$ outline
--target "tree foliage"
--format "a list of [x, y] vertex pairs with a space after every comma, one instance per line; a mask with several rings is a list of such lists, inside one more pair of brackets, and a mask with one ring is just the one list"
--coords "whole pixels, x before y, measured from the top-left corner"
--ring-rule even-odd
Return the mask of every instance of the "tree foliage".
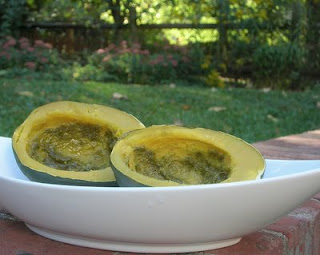
[[[232, 73], [236, 75], [249, 67], [255, 71], [253, 76], [261, 80], [266, 80], [278, 70], [282, 70], [279, 75], [286, 76], [285, 83], [294, 83], [298, 84], [302, 73], [311, 70], [316, 73], [320, 68], [320, 34], [319, 30], [320, 18], [320, 0], [158, 0], [152, 1], [130, 0], [0, 0], [1, 7], [0, 14], [0, 25], [2, 38], [7, 35], [14, 35], [19, 32], [19, 26], [24, 22], [57, 22], [83, 25], [88, 28], [101, 28], [101, 24], [112, 24], [114, 28], [107, 39], [103, 38], [102, 42], [113, 41], [120, 43], [124, 38], [132, 45], [137, 42], [154, 49], [161, 40], [175, 44], [191, 44], [203, 47], [202, 55], [204, 63], [210, 61], [209, 73], [212, 67], [222, 73]], [[216, 29], [206, 30], [194, 29], [182, 30], [138, 30], [139, 25], [148, 24], [160, 24], [162, 23], [198, 24], [209, 23], [216, 24]], [[78, 37], [69, 31], [68, 32], [72, 43]], [[130, 28], [127, 30], [120, 30], [125, 26]], [[269, 71], [264, 69], [270, 67]], [[275, 68], [274, 63], [278, 63]], [[272, 80], [268, 83], [273, 84]]]
[[15, 34], [16, 31], [17, 33], [17, 28], [22, 24], [25, 19], [27, 14], [26, 1], [24, 0], [0, 0], [0, 38], [2, 38], [9, 35]]

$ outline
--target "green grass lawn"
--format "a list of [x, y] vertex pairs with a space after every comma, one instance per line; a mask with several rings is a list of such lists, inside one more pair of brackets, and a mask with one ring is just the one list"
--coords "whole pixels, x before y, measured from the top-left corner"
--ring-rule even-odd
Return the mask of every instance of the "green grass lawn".
[[[201, 127], [224, 131], [239, 137], [251, 143], [276, 137], [320, 128], [319, 104], [320, 100], [320, 87], [302, 92], [291, 92], [271, 91], [267, 92], [251, 89], [223, 89], [213, 90], [209, 88], [197, 87], [144, 86], [112, 83], [59, 81], [28, 79], [20, 79], [0, 79], [0, 136], [11, 136], [14, 130], [28, 115], [34, 108], [53, 101], [64, 100], [69, 100], [90, 103], [105, 104], [125, 111], [134, 115], [147, 126], [154, 124], [179, 124], [189, 127]], [[125, 96], [125, 99], [118, 99], [113, 97], [113, 93], [119, 93]]]

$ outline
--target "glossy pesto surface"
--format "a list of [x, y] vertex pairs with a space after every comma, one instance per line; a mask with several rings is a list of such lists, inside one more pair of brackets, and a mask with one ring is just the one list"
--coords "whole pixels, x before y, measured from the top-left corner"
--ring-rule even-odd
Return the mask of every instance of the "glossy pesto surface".
[[145, 146], [138, 146], [134, 148], [132, 156], [132, 169], [141, 174], [150, 177], [160, 180], [168, 180], [183, 184], [203, 184], [218, 183], [228, 178], [231, 172], [231, 161], [230, 156], [228, 153], [213, 145], [198, 141], [185, 139], [184, 141], [175, 141], [178, 143], [184, 143], [184, 146], [176, 146], [175, 150], [171, 150], [169, 144], [166, 153], [160, 153], [161, 155], [157, 155], [157, 151]]
[[72, 123], [65, 123], [55, 127], [46, 129], [35, 136], [29, 143], [27, 147], [27, 151], [30, 157], [39, 162], [52, 168], [71, 171], [86, 171], [102, 169], [110, 166], [110, 160], [109, 156], [116, 139], [109, 128], [97, 125], [77, 122]]

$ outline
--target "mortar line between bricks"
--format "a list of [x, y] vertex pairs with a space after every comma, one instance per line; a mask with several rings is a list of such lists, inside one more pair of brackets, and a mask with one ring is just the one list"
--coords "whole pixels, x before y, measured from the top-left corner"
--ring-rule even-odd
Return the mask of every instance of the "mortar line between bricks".
[[289, 254], [288, 251], [289, 247], [288, 249], [288, 241], [286, 236], [280, 232], [275, 231], [266, 229], [263, 229], [258, 232], [262, 232], [273, 235], [277, 237], [282, 239], [283, 241], [283, 245], [284, 243], [283, 248], [284, 246], [283, 250], [284, 248], [283, 252], [283, 255], [287, 255]]
[[309, 213], [297, 212], [293, 211], [291, 212], [287, 215], [298, 219], [308, 220], [309, 221], [313, 219], [313, 215], [307, 214]]

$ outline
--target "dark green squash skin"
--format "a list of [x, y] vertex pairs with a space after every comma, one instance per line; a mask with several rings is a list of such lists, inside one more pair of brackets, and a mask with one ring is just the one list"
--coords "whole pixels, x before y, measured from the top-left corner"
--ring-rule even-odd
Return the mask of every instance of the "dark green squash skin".
[[119, 187], [151, 187], [146, 185], [145, 185], [141, 183], [137, 182], [125, 175], [121, 172], [111, 163], [111, 167], [115, 176], [116, 180], [117, 183]]
[[116, 181], [100, 182], [89, 181], [74, 179], [65, 178], [54, 176], [51, 175], [46, 173], [40, 172], [25, 166], [21, 163], [13, 148], [14, 156], [19, 167], [22, 172], [29, 180], [42, 183], [53, 184], [66, 185], [83, 186], [87, 186], [108, 187], [118, 187], [118, 186]]

